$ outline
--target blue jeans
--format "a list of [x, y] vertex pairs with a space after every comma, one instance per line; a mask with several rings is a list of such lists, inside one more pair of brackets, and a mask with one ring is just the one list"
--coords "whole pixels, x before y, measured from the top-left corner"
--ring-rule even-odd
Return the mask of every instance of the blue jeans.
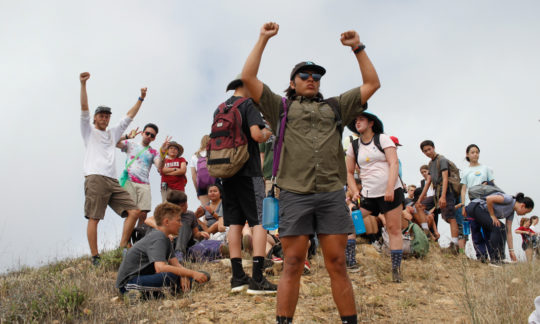
[[467, 215], [472, 218], [479, 224], [487, 241], [487, 248], [491, 261], [491, 262], [498, 263], [505, 259], [506, 231], [505, 224], [501, 222], [501, 226], [499, 227], [494, 226], [491, 218], [488, 212], [484, 210], [476, 203], [472, 202], [466, 207]]
[[125, 286], [120, 288], [120, 292], [123, 294], [130, 290], [140, 290], [146, 298], [151, 297], [157, 298], [162, 297], [165, 290], [170, 288], [172, 293], [175, 294], [181, 292], [180, 277], [172, 273], [164, 272], [166, 273], [159, 273], [148, 275], [140, 275], [133, 278], [128, 281]]

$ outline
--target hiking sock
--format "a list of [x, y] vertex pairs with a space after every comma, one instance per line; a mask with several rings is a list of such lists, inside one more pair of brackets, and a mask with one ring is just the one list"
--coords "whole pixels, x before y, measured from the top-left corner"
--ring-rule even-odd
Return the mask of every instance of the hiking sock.
[[350, 239], [347, 241], [346, 252], [346, 262], [348, 266], [356, 264], [355, 254], [355, 250], [356, 242], [354, 239]]
[[276, 316], [276, 324], [292, 324], [292, 322], [293, 318], [291, 316], [290, 318], [285, 316]]
[[456, 245], [458, 245], [458, 237], [452, 237], [451, 240], [451, 242], [455, 244]]
[[234, 278], [243, 278], [245, 275], [245, 273], [242, 266], [242, 259], [240, 258], [231, 258], [232, 274]]
[[353, 314], [355, 315], [345, 316], [341, 316], [341, 323], [344, 324], [357, 324], [357, 314]]
[[428, 224], [426, 223], [421, 223], [421, 225], [422, 229], [429, 230]]
[[368, 237], [370, 244], [375, 242], [376, 240], [377, 242], [377, 235], [375, 234], [368, 234]]
[[263, 278], [263, 274], [262, 273], [264, 265], [264, 257], [260, 256], [256, 256], [254, 257], [253, 258], [253, 263], [252, 276], [253, 280], [257, 282], [261, 282]]
[[401, 250], [391, 250], [391, 255], [392, 269], [398, 269], [400, 268], [403, 254], [403, 251]]

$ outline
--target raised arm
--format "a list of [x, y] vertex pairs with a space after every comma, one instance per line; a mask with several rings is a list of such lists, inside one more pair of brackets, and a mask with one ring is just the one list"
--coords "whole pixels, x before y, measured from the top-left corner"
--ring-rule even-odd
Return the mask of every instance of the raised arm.
[[134, 119], [140, 108], [146, 96], [147, 88], [141, 88], [141, 92], [140, 96], [134, 106], [127, 112], [127, 116], [131, 118], [132, 119]]
[[248, 57], [242, 71], [242, 81], [249, 91], [254, 102], [259, 103], [263, 89], [263, 84], [257, 77], [258, 72], [263, 52], [269, 39], [277, 34], [279, 27], [278, 23], [268, 22], [263, 25], [260, 31], [259, 39], [258, 40]]
[[90, 77], [90, 73], [86, 72], [84, 72], [80, 74], [81, 89], [80, 94], [81, 110], [84, 111], [88, 111], [89, 109], [87, 93], [86, 86], [86, 82]]
[[376, 71], [371, 61], [363, 48], [365, 47], [360, 41], [358, 33], [352, 29], [351, 31], [347, 31], [341, 34], [340, 40], [344, 46], [350, 46], [354, 52], [359, 65], [363, 81], [363, 83], [360, 87], [361, 97], [361, 105], [365, 104], [368, 100], [380, 87], [380, 82]]

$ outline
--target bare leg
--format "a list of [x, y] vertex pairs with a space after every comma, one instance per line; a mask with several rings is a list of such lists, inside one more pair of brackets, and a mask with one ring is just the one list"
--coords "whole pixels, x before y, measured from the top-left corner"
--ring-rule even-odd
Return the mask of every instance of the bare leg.
[[137, 226], [142, 226], [144, 223], [147, 217], [148, 212], [146, 211], [141, 211], [139, 215], [138, 222], [137, 221]]
[[263, 225], [257, 225], [252, 228], [253, 234], [253, 257], [261, 256], [263, 257], [266, 255], [265, 250], [267, 239], [266, 234], [266, 230], [261, 226]]
[[243, 226], [241, 225], [231, 225], [229, 228], [228, 237], [228, 241], [230, 254], [230, 258], [240, 258], [242, 257], [241, 252], [241, 244], [242, 230]]
[[122, 235], [120, 243], [120, 247], [127, 247], [131, 235], [136, 223], [139, 218], [139, 215], [140, 211], [138, 210], [129, 210], [127, 211], [128, 215], [125, 219], [124, 222]]
[[401, 250], [403, 246], [401, 230], [401, 217], [402, 209], [401, 205], [389, 211], [385, 214], [386, 218], [386, 228], [388, 232], [389, 238], [389, 245], [391, 250]]
[[531, 248], [527, 248], [525, 251], [527, 261], [530, 262], [532, 261], [533, 253], [533, 249]]
[[87, 230], [87, 237], [92, 257], [98, 254], [97, 239], [97, 230], [98, 224], [100, 220], [98, 219], [88, 219]]
[[200, 195], [202, 196], [198, 196], [199, 201], [200, 201], [202, 206], [206, 206], [210, 200], [209, 201], [208, 195]]
[[319, 237], [326, 267], [330, 277], [331, 282], [332, 294], [340, 315], [341, 316], [349, 316], [357, 314], [352, 285], [347, 273], [344, 251], [346, 247], [347, 238], [347, 234], [336, 234], [332, 235], [324, 234], [320, 234]]
[[308, 248], [309, 237], [306, 234], [301, 236], [282, 237], [281, 241], [284, 254], [284, 267], [279, 281], [277, 295], [277, 315], [280, 316], [293, 317], [296, 307], [299, 293], [300, 277], [303, 272], [304, 264]]

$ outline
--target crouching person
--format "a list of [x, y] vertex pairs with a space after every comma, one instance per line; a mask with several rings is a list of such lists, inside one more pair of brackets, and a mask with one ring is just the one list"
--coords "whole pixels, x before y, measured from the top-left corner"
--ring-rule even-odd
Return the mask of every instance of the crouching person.
[[210, 274], [187, 269], [180, 265], [175, 256], [173, 247], [168, 235], [176, 235], [182, 225], [181, 216], [182, 208], [171, 203], [162, 203], [155, 208], [154, 217], [157, 227], [149, 232], [128, 251], [126, 256], [123, 260], [119, 270], [116, 285], [122, 294], [132, 290], [142, 291], [144, 297], [162, 297], [165, 290], [170, 290], [172, 294], [182, 291], [189, 291], [193, 280], [203, 283], [210, 279]]

